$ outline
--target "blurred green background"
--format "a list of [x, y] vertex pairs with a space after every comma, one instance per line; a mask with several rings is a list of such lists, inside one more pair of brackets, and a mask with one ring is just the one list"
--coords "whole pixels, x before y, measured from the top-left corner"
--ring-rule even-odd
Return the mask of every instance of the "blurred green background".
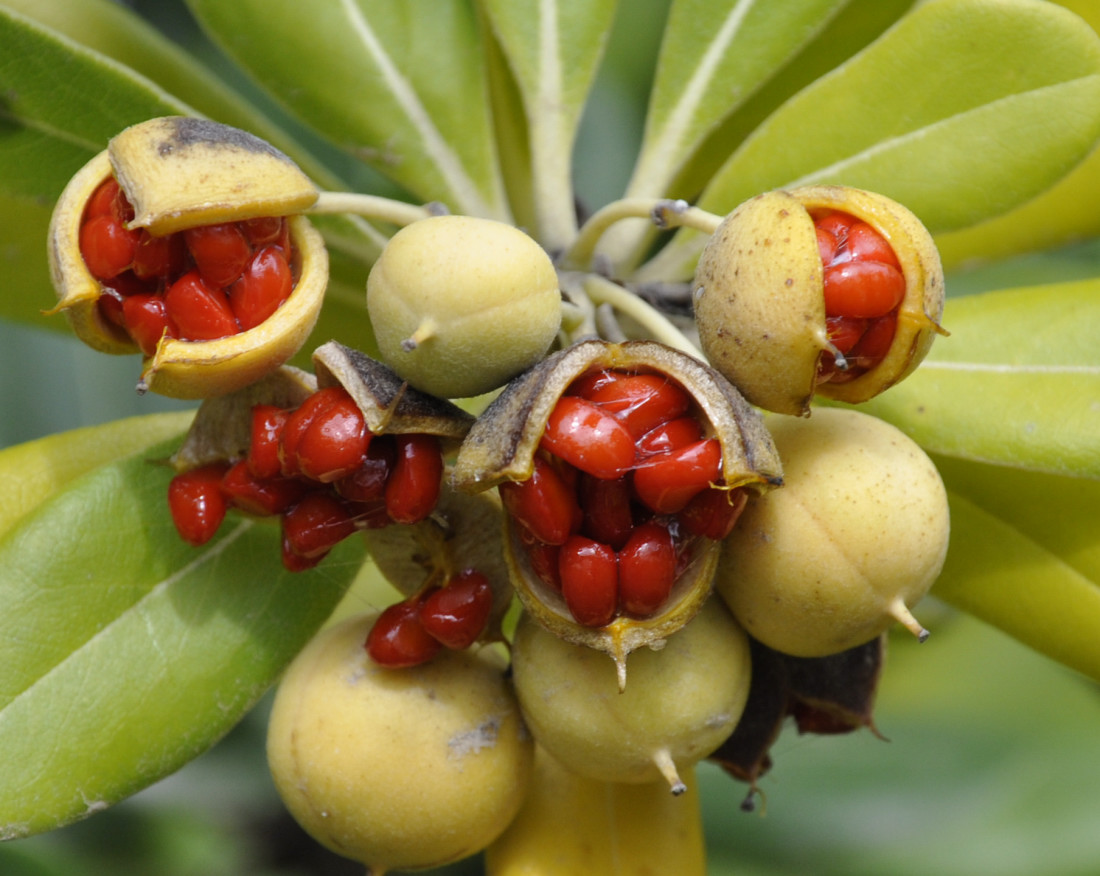
[[[888, 742], [865, 731], [842, 737], [802, 737], [787, 729], [773, 750], [775, 768], [761, 781], [767, 806], [752, 815], [738, 809], [747, 789], [709, 765], [700, 769], [711, 872], [715, 876], [911, 874], [1028, 876], [1039, 873], [1090, 874], [1100, 873], [1100, 701], [1096, 687], [977, 622], [926, 602], [920, 616], [934, 634], [922, 647], [903, 637], [893, 643], [876, 710], [876, 726]], [[360, 867], [326, 853], [299, 831], [281, 807], [265, 768], [263, 738], [268, 699], [233, 734], [182, 771], [108, 811], [53, 833], [0, 845], [0, 874], [7, 876], [96, 876], [120, 873], [155, 876], [284, 876], [361, 873]], [[184, 408], [186, 404], [134, 393], [139, 361], [98, 355], [65, 334], [60, 316], [37, 326], [0, 324], [0, 367], [10, 378], [0, 383], [0, 447], [133, 414]], [[593, 208], [615, 197], [626, 181], [641, 123], [649, 71], [667, 0], [632, 0], [617, 29], [577, 147], [584, 155], [577, 186]], [[1100, 244], [1094, 240], [1052, 252], [979, 267], [949, 277], [949, 295], [1100, 275]], [[231, 77], [231, 68], [201, 36], [177, 0], [137, 0], [128, 4]], [[477, 858], [437, 873], [480, 874]], [[271, 106], [243, 81], [239, 86], [266, 106]]]

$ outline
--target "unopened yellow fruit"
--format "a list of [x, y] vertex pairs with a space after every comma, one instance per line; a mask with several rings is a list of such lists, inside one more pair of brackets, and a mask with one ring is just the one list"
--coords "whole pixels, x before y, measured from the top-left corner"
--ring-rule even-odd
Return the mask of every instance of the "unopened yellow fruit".
[[424, 666], [390, 670], [372, 663], [363, 646], [375, 615], [346, 620], [320, 633], [293, 662], [279, 688], [270, 719], [267, 746], [269, 764], [277, 789], [291, 813], [307, 832], [332, 851], [364, 863], [373, 876], [391, 869], [416, 869], [437, 866], [477, 853], [498, 836], [512, 820], [524, 799], [532, 766], [533, 746], [501, 668], [477, 653], [446, 651]]
[[513, 226], [497, 221], [467, 216], [445, 215], [422, 219], [403, 228], [389, 241], [367, 279], [367, 306], [383, 360], [414, 387], [441, 397], [454, 398], [478, 395], [499, 387], [546, 355], [558, 332], [561, 319], [561, 298], [557, 275], [550, 258], [535, 240]]
[[747, 637], [719, 599], [712, 599], [659, 650], [640, 648], [629, 655], [630, 684], [620, 693], [614, 664], [600, 651], [560, 639], [525, 614], [520, 620], [513, 644], [513, 667], [516, 689], [525, 717], [537, 741], [569, 770], [599, 781], [643, 783], [665, 778], [676, 794], [685, 789], [678, 772], [710, 754], [730, 735], [744, 708], [750, 683], [751, 661]]
[[917, 444], [894, 426], [869, 415], [847, 409], [822, 408], [807, 419], [777, 415], [766, 419], [784, 465], [784, 486], [765, 495], [751, 496], [735, 529], [725, 541], [714, 586], [750, 635], [777, 651], [800, 657], [822, 657], [864, 644], [900, 621], [923, 640], [927, 634], [908, 610], [927, 593], [942, 568], [948, 544], [949, 514], [945, 488], [933, 463]]

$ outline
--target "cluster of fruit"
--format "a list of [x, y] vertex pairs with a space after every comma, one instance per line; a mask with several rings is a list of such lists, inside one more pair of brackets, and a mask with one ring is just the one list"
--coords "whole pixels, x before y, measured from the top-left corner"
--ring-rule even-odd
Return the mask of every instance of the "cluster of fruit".
[[249, 330], [265, 322], [290, 295], [296, 281], [292, 267], [295, 258], [285, 217], [268, 217], [194, 227], [159, 237], [144, 229], [127, 227], [134, 218], [134, 209], [113, 177], [96, 188], [85, 209], [79, 237], [81, 253], [92, 276], [103, 283], [104, 291], [97, 304], [105, 320], [126, 332], [145, 355], [152, 355], [163, 337], [191, 340], [213, 340]]
[[[314, 352], [315, 379], [269, 355], [262, 380], [252, 370], [233, 392], [211, 390], [175, 463], [168, 505], [182, 537], [197, 545], [212, 538], [228, 509], [282, 519], [284, 565], [293, 571], [315, 565], [335, 543], [357, 531], [404, 598], [385, 610], [329, 627], [293, 662], [276, 697], [267, 744], [275, 782], [293, 814], [321, 843], [381, 870], [439, 864], [485, 849], [503, 874], [540, 825], [538, 780], [551, 764], [594, 784], [664, 782], [677, 796], [690, 791], [693, 766], [719, 749], [741, 724], [754, 682], [752, 646], [814, 660], [874, 642], [895, 620], [926, 636], [908, 609], [929, 589], [943, 562], [948, 530], [947, 499], [935, 468], [916, 444], [888, 424], [849, 409], [809, 408], [815, 394], [857, 403], [887, 388], [915, 368], [939, 329], [943, 278], [928, 234], [911, 213], [880, 196], [838, 186], [762, 194], [716, 222], [693, 281], [696, 325], [706, 359], [651, 340], [609, 341], [570, 332], [556, 266], [535, 241], [505, 223], [471, 217], [423, 217], [396, 233], [371, 270], [366, 299], [384, 363], [332, 342]], [[139, 205], [129, 223], [108, 183], [95, 182], [77, 225], [58, 223], [53, 243], [63, 306], [79, 310], [64, 281], [74, 275], [67, 250], [82, 251], [81, 269], [97, 280], [97, 309], [113, 307], [107, 238], [146, 239], [126, 226], [157, 227], [156, 209]], [[201, 241], [211, 225], [204, 217], [177, 231], [192, 254], [182, 278], [209, 271]], [[227, 226], [244, 239], [266, 223], [255, 204]], [[491, 391], [497, 394], [476, 418], [446, 400]], [[288, 223], [276, 220], [283, 243], [247, 244], [253, 258], [285, 246]], [[265, 383], [269, 378], [304, 385], [291, 403]], [[126, 257], [123, 274], [146, 273], [144, 255]], [[521, 610], [514, 626], [501, 621], [515, 596]], [[455, 496], [488, 497], [475, 514]], [[102, 215], [126, 233], [96, 231]], [[219, 241], [213, 263], [229, 261]]]
[[214, 537], [230, 506], [253, 516], [280, 516], [282, 528], [282, 561], [287, 570], [300, 571], [317, 565], [336, 544], [361, 529], [420, 522], [435, 508], [443, 472], [442, 448], [436, 436], [423, 434], [375, 435], [366, 426], [364, 416], [347, 390], [339, 386], [320, 388], [293, 410], [266, 404], [252, 405], [249, 450], [242, 459], [211, 462], [176, 474], [169, 485], [168, 500], [173, 520], [183, 539], [198, 547]]

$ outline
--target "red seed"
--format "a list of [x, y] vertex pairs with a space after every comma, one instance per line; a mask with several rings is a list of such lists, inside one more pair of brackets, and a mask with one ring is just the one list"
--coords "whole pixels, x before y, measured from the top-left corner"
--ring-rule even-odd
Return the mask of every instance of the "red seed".
[[82, 221], [85, 223], [96, 216], [109, 214], [113, 212], [116, 198], [120, 190], [120, 186], [114, 177], [108, 177], [95, 190], [85, 206]]
[[592, 627], [602, 627], [611, 622], [616, 614], [618, 603], [618, 565], [615, 551], [608, 546], [579, 535], [571, 536], [560, 549], [559, 560], [559, 569], [562, 586], [562, 596], [574, 619], [581, 625]]
[[331, 387], [332, 401], [312, 417], [300, 436], [296, 445], [297, 469], [301, 475], [323, 483], [328, 483], [350, 474], [360, 467], [365, 459], [371, 436], [359, 407], [343, 387]]
[[178, 331], [180, 338], [195, 341], [212, 340], [236, 334], [239, 329], [225, 294], [219, 288], [213, 288], [204, 281], [197, 271], [189, 271], [169, 287], [164, 296], [168, 316]]
[[849, 354], [850, 358], [854, 364], [864, 370], [874, 366], [886, 355], [892, 345], [897, 323], [896, 315], [890, 314], [872, 322], [860, 340], [851, 350]]
[[721, 472], [721, 449], [717, 440], [710, 437], [673, 451], [648, 457], [634, 472], [634, 489], [641, 501], [657, 513], [675, 513], [683, 509], [692, 497], [719, 479]]
[[837, 252], [838, 244], [835, 236], [827, 230], [820, 227], [815, 228], [820, 258], [823, 266], [828, 265], [835, 259]]
[[846, 244], [846, 248], [849, 258], [854, 261], [874, 261], [890, 265], [899, 270], [901, 266], [893, 249], [883, 236], [867, 223], [860, 221], [855, 221], [849, 229]]
[[638, 526], [618, 555], [619, 581], [619, 597], [622, 611], [635, 617], [649, 617], [656, 613], [667, 600], [676, 579], [677, 559], [673, 537], [666, 527], [656, 522], [650, 522]]
[[396, 448], [391, 436], [373, 436], [369, 443], [365, 458], [356, 470], [333, 482], [334, 487], [339, 495], [351, 501], [362, 503], [381, 503], [384, 509], [385, 487], [396, 460]]
[[284, 513], [303, 498], [310, 488], [308, 484], [300, 480], [280, 477], [261, 479], [251, 473], [246, 460], [241, 460], [231, 466], [223, 477], [221, 486], [223, 494], [231, 505], [246, 513], [258, 516], [270, 516]]
[[679, 514], [679, 519], [687, 532], [717, 541], [724, 539], [731, 532], [746, 504], [748, 494], [742, 489], [727, 490], [712, 487], [697, 493]]
[[581, 531], [585, 536], [608, 545], [617, 550], [626, 543], [634, 527], [634, 515], [631, 501], [632, 493], [629, 476], [613, 480], [605, 480], [582, 474], [579, 484], [578, 494], [583, 512]]
[[[122, 320], [129, 335], [145, 356], [152, 356], [164, 335], [170, 338], [177, 337], [177, 330], [169, 316], [164, 298], [155, 294], [139, 294], [122, 298], [121, 309]], [[100, 296], [99, 302], [103, 302], [108, 296]]]
[[255, 248], [277, 243], [284, 231], [285, 217], [258, 217], [239, 222], [238, 225], [251, 245]]
[[531, 568], [539, 579], [556, 592], [560, 593], [562, 588], [559, 562], [561, 549], [560, 545], [551, 545], [536, 540], [523, 530], [521, 530], [520, 537], [525, 549]]
[[546, 428], [540, 442], [541, 447], [578, 469], [598, 477], [612, 479], [620, 477], [632, 468], [635, 453], [633, 438], [627, 429], [612, 416], [586, 400], [575, 396], [563, 396], [558, 401], [548, 420]]
[[905, 293], [905, 279], [899, 270], [891, 265], [872, 261], [860, 261], [837, 264], [824, 270], [824, 294], [826, 315], [871, 318], [883, 316], [894, 310], [903, 300]]
[[826, 320], [826, 328], [829, 341], [842, 353], [846, 354], [861, 338], [869, 325], [869, 321], [865, 319], [847, 316], [828, 316]]
[[588, 398], [590, 394], [597, 391], [604, 386], [617, 380], [630, 372], [611, 369], [597, 369], [588, 372], [573, 380], [566, 391], [566, 395]]
[[387, 607], [376, 619], [366, 639], [365, 648], [373, 661], [388, 668], [406, 668], [426, 663], [441, 650], [442, 644], [425, 630], [420, 617], [420, 599], [412, 598]]
[[252, 256], [252, 249], [247, 239], [236, 223], [222, 223], [187, 229], [182, 232], [188, 249], [203, 280], [213, 288], [226, 288], [240, 277]]
[[333, 386], [320, 389], [308, 396], [298, 407], [289, 413], [283, 426], [280, 440], [279, 453], [281, 472], [284, 476], [295, 476], [301, 474], [298, 459], [298, 449], [300, 441], [315, 417], [324, 412], [342, 396], [343, 392], [342, 388]]
[[228, 466], [223, 463], [211, 463], [178, 474], [170, 481], [168, 489], [168, 502], [171, 515], [176, 528], [183, 540], [194, 546], [205, 544], [214, 536], [226, 515], [227, 505], [221, 490], [221, 480]]
[[815, 227], [831, 235], [837, 242], [838, 249], [846, 244], [849, 227], [857, 220], [849, 214], [838, 211], [827, 211], [813, 218]]
[[428, 633], [447, 647], [456, 650], [467, 648], [479, 638], [487, 626], [493, 605], [493, 593], [488, 578], [481, 572], [470, 569], [457, 574], [443, 587], [429, 594], [422, 603], [420, 615], [423, 626]]
[[316, 491], [307, 494], [284, 514], [282, 520], [283, 537], [290, 551], [296, 556], [310, 559], [322, 557], [333, 547], [356, 530], [351, 513], [342, 501], [325, 491]]
[[690, 407], [690, 397], [680, 386], [663, 375], [645, 373], [641, 374], [623, 374], [618, 379], [606, 383], [588, 394], [586, 398], [606, 412], [612, 413], [627, 429], [633, 437], [637, 438], [662, 424], [685, 414]]
[[169, 284], [185, 270], [187, 255], [183, 239], [179, 234], [160, 236], [154, 236], [142, 229], [133, 258], [133, 270], [135, 275], [144, 280], [159, 279]]
[[231, 285], [229, 293], [230, 305], [242, 331], [256, 327], [268, 319], [290, 295], [293, 289], [292, 273], [282, 250], [273, 246], [267, 246], [256, 253], [239, 278]]
[[435, 508], [441, 491], [443, 468], [442, 452], [439, 441], [435, 436], [420, 434], [395, 435], [396, 455], [394, 467], [385, 487], [385, 500], [387, 511], [394, 522], [405, 524], [417, 523], [426, 518]]
[[581, 511], [573, 492], [553, 466], [540, 456], [535, 456], [532, 476], [525, 481], [502, 483], [498, 489], [504, 507], [512, 517], [537, 539], [545, 544], [560, 545], [581, 525]]
[[246, 460], [249, 470], [256, 478], [263, 479], [275, 478], [281, 474], [281, 467], [279, 454], [281, 437], [289, 415], [288, 411], [274, 405], [256, 404], [251, 409], [250, 444]]
[[103, 281], [112, 279], [129, 268], [133, 261], [140, 235], [138, 231], [127, 229], [113, 214], [99, 214], [83, 224], [79, 233], [79, 245], [82, 256], [89, 271], [96, 279]]
[[686, 416], [671, 420], [648, 432], [636, 441], [637, 454], [642, 457], [677, 449], [699, 440], [704, 436], [701, 425], [695, 418]]

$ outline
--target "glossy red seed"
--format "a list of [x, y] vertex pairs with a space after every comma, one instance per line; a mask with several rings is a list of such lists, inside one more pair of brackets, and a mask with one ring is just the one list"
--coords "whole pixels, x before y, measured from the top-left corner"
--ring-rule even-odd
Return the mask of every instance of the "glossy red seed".
[[226, 515], [227, 504], [221, 490], [221, 480], [228, 466], [223, 463], [212, 463], [183, 472], [173, 477], [168, 486], [168, 503], [173, 522], [180, 536], [191, 545], [199, 546], [209, 541], [216, 533]]
[[855, 221], [849, 229], [846, 244], [846, 250], [850, 259], [854, 261], [875, 261], [890, 265], [900, 270], [900, 264], [893, 249], [883, 236], [867, 223], [860, 221]]
[[832, 263], [837, 254], [838, 244], [834, 235], [827, 230], [818, 227], [815, 229], [819, 253], [820, 258], [823, 266]]
[[531, 568], [537, 577], [554, 591], [560, 593], [562, 588], [559, 563], [561, 546], [548, 544], [538, 541], [531, 537], [525, 538], [521, 537]]
[[96, 302], [98, 313], [101, 319], [110, 324], [118, 327], [126, 331], [123, 309], [124, 296], [110, 288], [104, 287]]
[[242, 331], [256, 327], [268, 319], [290, 295], [293, 289], [292, 273], [282, 250], [274, 246], [267, 246], [255, 254], [238, 280], [233, 283], [229, 291], [230, 304]]
[[703, 437], [703, 431], [699, 422], [694, 418], [685, 416], [674, 419], [648, 432], [636, 441], [636, 452], [643, 457], [676, 449], [699, 440]]
[[422, 602], [420, 615], [423, 626], [428, 633], [447, 647], [456, 650], [467, 648], [475, 642], [485, 630], [489, 620], [493, 603], [493, 593], [488, 578], [481, 572], [470, 569], [457, 574], [443, 587], [429, 594]]
[[742, 489], [726, 490], [712, 487], [702, 491], [695, 496], [677, 516], [688, 533], [719, 541], [725, 538], [731, 532], [746, 504], [748, 494]]
[[[123, 298], [121, 302], [122, 320], [130, 336], [145, 356], [152, 356], [164, 335], [171, 338], [177, 337], [177, 331], [168, 313], [164, 297], [154, 294], [138, 294]], [[108, 296], [101, 296], [101, 302]]]
[[362, 465], [372, 436], [357, 404], [342, 387], [331, 387], [333, 400], [311, 419], [300, 436], [296, 445], [297, 470], [301, 475], [323, 483], [328, 483], [352, 473]]
[[581, 511], [573, 492], [554, 467], [540, 456], [536, 456], [531, 477], [521, 482], [504, 482], [498, 489], [503, 504], [508, 513], [538, 540], [546, 544], [560, 545], [579, 528], [581, 521]]
[[320, 414], [342, 397], [344, 390], [338, 387], [327, 387], [316, 391], [309, 396], [295, 409], [289, 413], [282, 429], [282, 434], [280, 438], [279, 453], [281, 472], [284, 476], [295, 476], [300, 474], [298, 459], [298, 445], [314, 418]]
[[717, 440], [710, 437], [678, 449], [649, 457], [634, 471], [634, 490], [640, 500], [657, 513], [675, 513], [683, 509], [692, 497], [719, 479], [721, 472], [721, 449]]
[[861, 339], [869, 324], [870, 320], [846, 316], [831, 316], [826, 318], [826, 328], [829, 341], [842, 353], [846, 353]]
[[177, 330], [179, 338], [193, 341], [212, 340], [236, 334], [239, 328], [225, 295], [219, 288], [213, 288], [202, 279], [198, 272], [193, 270], [186, 273], [165, 291], [164, 299], [169, 318]]
[[867, 330], [850, 352], [850, 358], [855, 365], [866, 370], [879, 362], [886, 354], [892, 345], [897, 323], [896, 315], [890, 314], [877, 320], [873, 320]]
[[662, 424], [685, 414], [690, 406], [690, 398], [683, 388], [663, 375], [653, 374], [624, 374], [617, 379], [606, 383], [588, 394], [586, 398], [606, 412], [611, 413], [626, 427], [632, 437], [637, 438]]
[[602, 627], [611, 622], [616, 615], [618, 604], [618, 564], [615, 551], [608, 546], [579, 535], [571, 536], [560, 549], [559, 568], [563, 598], [575, 621], [583, 626]]
[[169, 283], [182, 274], [186, 266], [187, 253], [182, 237], [178, 234], [155, 236], [143, 229], [140, 234], [133, 258], [133, 271], [136, 276], [144, 280], [157, 279]]
[[356, 470], [333, 482], [334, 487], [339, 495], [349, 500], [362, 503], [381, 503], [384, 509], [385, 486], [396, 460], [396, 448], [391, 436], [374, 436], [369, 442], [365, 458]]
[[578, 495], [583, 515], [581, 531], [585, 536], [608, 545], [617, 550], [625, 544], [635, 526], [632, 505], [632, 492], [629, 476], [613, 480], [598, 479], [588, 475], [582, 475], [579, 484]]
[[396, 523], [409, 524], [416, 523], [426, 518], [436, 506], [442, 485], [443, 464], [441, 448], [438, 440], [435, 436], [420, 434], [395, 435], [396, 457], [393, 471], [386, 484], [385, 501], [388, 514]]
[[855, 217], [840, 211], [827, 211], [813, 217], [813, 221], [816, 228], [824, 231], [832, 236], [837, 242], [838, 247], [844, 246], [846, 242], [849, 228], [856, 221]]
[[621, 610], [627, 614], [642, 618], [652, 616], [663, 606], [668, 599], [676, 579], [677, 559], [673, 536], [665, 526], [655, 522], [650, 522], [638, 526], [618, 555], [619, 583], [619, 598]]
[[251, 245], [257, 248], [278, 242], [284, 230], [285, 218], [281, 217], [259, 217], [238, 222], [238, 225]]
[[838, 264], [824, 270], [824, 295], [826, 316], [844, 316], [874, 318], [886, 315], [895, 309], [903, 300], [905, 292], [905, 280], [900, 271], [892, 266], [878, 262], [863, 261]]
[[279, 452], [282, 433], [290, 412], [274, 405], [264, 404], [255, 404], [251, 410], [250, 442], [246, 460], [249, 470], [256, 478], [263, 479], [275, 478], [281, 474], [281, 468]]
[[559, 399], [548, 420], [539, 446], [578, 469], [598, 477], [610, 479], [618, 478], [631, 469], [635, 455], [633, 437], [616, 418], [585, 399], [572, 396], [565, 396]]
[[81, 254], [90, 273], [98, 280], [110, 280], [129, 268], [133, 261], [139, 238], [139, 232], [128, 229], [114, 216], [108, 213], [98, 215], [83, 224], [79, 233], [79, 245]]
[[338, 498], [323, 490], [318, 490], [307, 494], [284, 514], [282, 520], [283, 536], [291, 552], [300, 557], [309, 558], [323, 557], [333, 547], [355, 531], [354, 520], [346, 505]]
[[82, 222], [86, 222], [96, 216], [109, 214], [113, 212], [115, 200], [120, 189], [118, 182], [114, 177], [108, 177], [95, 190], [85, 206]]
[[247, 239], [236, 223], [222, 223], [187, 229], [182, 232], [188, 249], [200, 274], [206, 283], [215, 288], [227, 287], [239, 277], [252, 257], [252, 249]]
[[420, 604], [418, 599], [410, 599], [391, 605], [379, 615], [367, 636], [365, 647], [370, 658], [379, 665], [389, 668], [407, 668], [428, 662], [443, 648], [442, 644], [425, 630], [420, 618]]
[[278, 477], [262, 479], [252, 474], [245, 459], [232, 465], [223, 477], [221, 487], [223, 494], [232, 506], [246, 513], [258, 516], [271, 516], [283, 513], [303, 498], [310, 488], [308, 484], [300, 480]]

